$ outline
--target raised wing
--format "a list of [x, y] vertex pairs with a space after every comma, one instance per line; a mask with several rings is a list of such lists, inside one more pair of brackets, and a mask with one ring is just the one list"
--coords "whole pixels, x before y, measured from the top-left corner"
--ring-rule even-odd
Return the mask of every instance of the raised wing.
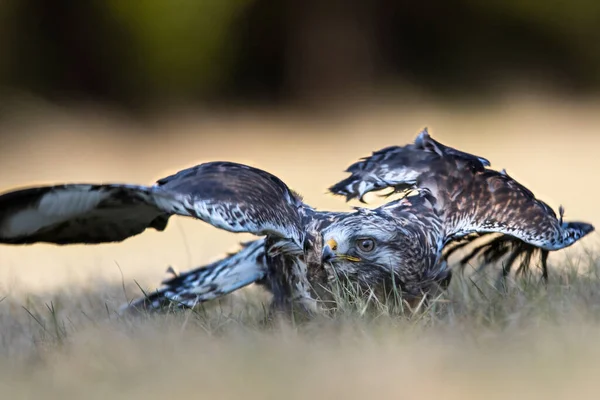
[[267, 273], [267, 268], [265, 254], [265, 239], [260, 239], [250, 242], [244, 243], [241, 250], [211, 264], [191, 270], [162, 282], [163, 287], [156, 291], [135, 300], [121, 308], [121, 312], [133, 310], [159, 310], [169, 306], [176, 308], [191, 308], [200, 303], [218, 298], [250, 284], [262, 280]]
[[271, 234], [288, 239], [302, 246], [302, 232], [299, 211], [303, 203], [280, 179], [264, 171], [246, 165], [227, 162], [210, 162], [181, 171], [176, 174], [160, 180], [152, 187], [115, 184], [88, 185], [84, 184], [57, 185], [19, 190], [0, 195], [0, 243], [11, 244], [27, 244], [39, 242], [62, 244], [117, 242], [138, 234], [149, 228], [164, 230], [171, 215], [179, 215], [197, 218], [219, 228], [233, 232], [247, 232], [259, 235]]
[[[418, 136], [414, 143], [404, 146], [394, 146], [385, 148], [375, 152], [370, 156], [364, 158], [348, 167], [346, 171], [352, 175], [329, 188], [330, 192], [337, 195], [345, 195], [347, 201], [357, 197], [362, 203], [365, 195], [372, 191], [378, 191], [390, 187], [397, 191], [425, 186], [429, 183], [431, 175], [436, 173], [438, 169], [445, 167], [448, 162], [452, 163], [455, 168], [481, 172], [485, 167], [490, 165], [489, 161], [481, 157], [462, 152], [444, 145], [434, 140], [425, 128]], [[434, 186], [429, 190], [436, 190]]]
[[402, 147], [391, 147], [375, 152], [372, 156], [352, 165], [348, 170], [352, 175], [329, 189], [335, 194], [346, 195], [347, 199], [363, 196], [370, 191], [392, 187], [396, 190], [410, 188], [428, 191], [435, 200], [438, 212], [443, 218], [444, 229], [443, 238], [444, 243], [472, 234], [499, 233], [507, 235], [544, 250], [557, 250], [568, 246], [595, 229], [592, 225], [580, 222], [566, 223], [558, 219], [554, 211], [545, 203], [539, 200], [527, 189], [505, 173], [488, 169], [489, 163], [486, 159], [445, 146], [431, 138], [425, 129], [419, 135], [413, 144]]

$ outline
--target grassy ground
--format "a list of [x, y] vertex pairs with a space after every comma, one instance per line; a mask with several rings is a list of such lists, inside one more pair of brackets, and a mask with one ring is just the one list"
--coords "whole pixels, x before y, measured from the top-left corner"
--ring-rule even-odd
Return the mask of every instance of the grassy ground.
[[[237, 398], [255, 399], [360, 398], [427, 399], [596, 398], [596, 377], [600, 362], [600, 301], [599, 256], [581, 252], [598, 239], [594, 233], [568, 251], [551, 255], [550, 286], [539, 285], [536, 279], [516, 280], [505, 293], [494, 288], [494, 276], [476, 275], [454, 280], [446, 296], [414, 314], [391, 313], [384, 306], [365, 310], [364, 303], [347, 303], [332, 317], [295, 325], [288, 323], [264, 325], [263, 292], [250, 288], [195, 312], [120, 317], [115, 310], [140, 292], [133, 282], [134, 278], [146, 289], [154, 289], [169, 264], [182, 269], [210, 261], [249, 237], [237, 236], [185, 219], [176, 219], [164, 233], [150, 232], [122, 243], [97, 246], [5, 246], [0, 249], [0, 375], [0, 398], [94, 399]], [[490, 158], [494, 167], [506, 170], [555, 208], [564, 203], [568, 219], [579, 219], [598, 224], [597, 185], [590, 179], [600, 166], [598, 155], [600, 121], [597, 101], [584, 104], [536, 98], [521, 100], [511, 98], [498, 106], [418, 104], [414, 101], [319, 119], [244, 113], [232, 117], [198, 113], [167, 118], [145, 125], [92, 109], [82, 112], [61, 109], [21, 110], [0, 121], [0, 191], [24, 185], [68, 181], [109, 181], [145, 183], [198, 162], [220, 159], [244, 162], [272, 171], [304, 195], [307, 202], [323, 209], [348, 209], [348, 204], [324, 194], [325, 188], [346, 175], [342, 171], [353, 161], [381, 147], [409, 142], [425, 124], [444, 143]]]
[[595, 261], [554, 272], [547, 288], [534, 276], [509, 281], [507, 290], [496, 289], [494, 274], [466, 274], [453, 281], [449, 291], [427, 307], [413, 312], [392, 312], [381, 303], [367, 309], [364, 301], [347, 301], [335, 314], [308, 322], [265, 322], [263, 303], [269, 297], [252, 288], [197, 310], [156, 315], [119, 316], [116, 310], [125, 299], [137, 294], [136, 288], [95, 285], [93, 289], [72, 288], [50, 295], [11, 296], [0, 303], [0, 387], [7, 398], [175, 398], [179, 396], [198, 398], [287, 398], [291, 399], [343, 397], [348, 398], [554, 398], [593, 397], [600, 352], [597, 340], [600, 330], [600, 282]]

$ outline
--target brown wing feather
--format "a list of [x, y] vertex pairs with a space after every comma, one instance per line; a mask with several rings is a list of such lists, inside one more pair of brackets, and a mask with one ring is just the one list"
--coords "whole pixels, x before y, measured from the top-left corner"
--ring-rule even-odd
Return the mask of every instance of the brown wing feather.
[[444, 206], [446, 233], [447, 240], [475, 233], [499, 233], [508, 235], [545, 250], [557, 250], [569, 246], [595, 229], [591, 224], [580, 222], [563, 222], [547, 204], [535, 198], [532, 192], [504, 173], [487, 169], [473, 173], [463, 173], [459, 171], [449, 174], [445, 181], [440, 179], [442, 186], [446, 188]]
[[592, 225], [581, 222], [564, 223], [547, 204], [535, 198], [532, 192], [503, 172], [498, 172], [485, 167], [490, 165], [486, 159], [451, 148], [436, 141], [424, 129], [413, 144], [402, 147], [389, 147], [376, 152], [372, 156], [355, 163], [347, 169], [351, 176], [329, 188], [333, 193], [345, 195], [348, 199], [357, 197], [362, 199], [366, 193], [390, 187], [397, 189], [413, 188], [419, 190], [426, 190], [435, 198], [438, 211], [444, 217], [445, 243], [470, 234], [501, 233], [546, 250], [557, 250], [568, 246], [595, 229]]

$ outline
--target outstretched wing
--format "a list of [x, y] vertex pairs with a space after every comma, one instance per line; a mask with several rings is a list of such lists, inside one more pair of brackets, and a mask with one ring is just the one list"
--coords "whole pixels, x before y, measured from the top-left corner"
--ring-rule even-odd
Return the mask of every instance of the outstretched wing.
[[364, 158], [348, 167], [346, 171], [352, 175], [329, 188], [330, 192], [337, 195], [345, 195], [347, 201], [357, 197], [362, 203], [365, 195], [372, 191], [377, 191], [391, 187], [397, 191], [424, 186], [430, 176], [440, 164], [451, 160], [456, 168], [474, 171], [481, 171], [491, 163], [484, 158], [466, 153], [446, 146], [434, 140], [425, 128], [418, 136], [414, 143], [403, 146], [392, 146], [376, 151], [370, 156]]
[[568, 246], [595, 229], [591, 224], [576, 222], [566, 223], [558, 219], [554, 211], [545, 203], [539, 200], [526, 188], [505, 173], [488, 169], [489, 162], [483, 158], [445, 146], [436, 141], [424, 129], [413, 144], [402, 147], [392, 147], [375, 152], [372, 156], [352, 165], [348, 170], [353, 175], [329, 189], [336, 194], [344, 194], [347, 198], [362, 197], [368, 192], [388, 187], [399, 188], [413, 188], [428, 191], [435, 200], [438, 213], [444, 218], [443, 243], [473, 234], [498, 233], [507, 235], [544, 250], [557, 250]]
[[170, 214], [157, 206], [153, 198], [151, 187], [119, 185], [66, 184], [25, 189], [6, 193], [0, 196], [0, 243], [9, 244], [30, 244], [38, 242], [46, 242], [58, 244], [117, 242], [138, 234], [150, 227], [160, 231], [165, 230]]
[[209, 265], [193, 269], [165, 281], [162, 288], [143, 297], [134, 300], [121, 308], [121, 312], [132, 310], [159, 310], [171, 305], [176, 308], [191, 308], [200, 303], [218, 298], [250, 284], [261, 280], [265, 277], [267, 270], [265, 255], [265, 239], [259, 239], [244, 244], [241, 250]]
[[447, 191], [453, 195], [445, 205], [445, 231], [446, 241], [476, 233], [499, 233], [511, 236], [540, 249], [551, 251], [567, 247], [594, 230], [593, 225], [582, 222], [564, 222], [562, 216], [562, 207], [560, 217], [544, 202], [536, 198], [533, 193], [504, 172], [485, 170], [473, 174], [465, 173], [462, 181], [450, 181]]
[[271, 234], [288, 239], [301, 245], [302, 233], [299, 210], [303, 203], [281, 180], [265, 171], [242, 164], [227, 162], [210, 162], [181, 171], [176, 174], [160, 180], [152, 187], [115, 184], [75, 184], [40, 187], [14, 191], [0, 195], [0, 243], [11, 244], [27, 244], [39, 242], [62, 244], [117, 242], [138, 234], [149, 228], [164, 230], [171, 215], [179, 215], [197, 218], [219, 228], [233, 232], [247, 232], [259, 235]]

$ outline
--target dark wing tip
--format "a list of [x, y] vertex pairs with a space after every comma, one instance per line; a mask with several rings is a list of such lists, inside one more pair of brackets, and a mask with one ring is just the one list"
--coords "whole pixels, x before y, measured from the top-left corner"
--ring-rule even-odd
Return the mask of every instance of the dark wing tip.
[[593, 224], [582, 222], [569, 222], [564, 224], [567, 231], [571, 231], [572, 232], [580, 234], [580, 238], [585, 236], [595, 231], [595, 228]]
[[355, 198], [358, 198], [358, 194], [354, 191], [352, 187], [354, 183], [359, 182], [359, 178], [354, 175], [351, 176], [341, 181], [330, 187], [329, 187], [328, 191], [334, 195], [345, 196], [347, 202]]
[[160, 232], [164, 231], [167, 227], [170, 216], [171, 215], [165, 214], [157, 217], [153, 220], [150, 222], [149, 227], [154, 229]]

